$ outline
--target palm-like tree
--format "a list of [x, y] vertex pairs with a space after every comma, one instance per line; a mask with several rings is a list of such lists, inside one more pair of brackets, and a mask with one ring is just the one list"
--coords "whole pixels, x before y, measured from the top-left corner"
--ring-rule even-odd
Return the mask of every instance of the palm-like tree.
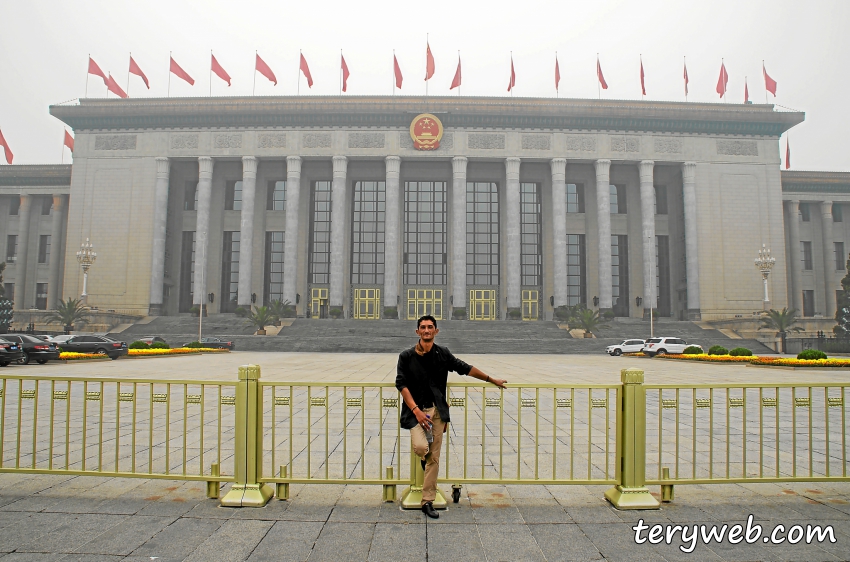
[[794, 325], [798, 320], [796, 316], [797, 312], [794, 308], [789, 309], [785, 307], [780, 311], [772, 309], [763, 313], [759, 330], [765, 329], [777, 332], [781, 339], [782, 353], [787, 353], [786, 342], [786, 337], [788, 332], [800, 332], [804, 329]]
[[277, 299], [271, 301], [268, 306], [273, 316], [274, 322], [277, 323], [283, 318], [289, 317], [291, 314], [292, 306], [290, 300], [283, 300]]
[[579, 325], [579, 327], [585, 331], [585, 335], [590, 334], [596, 331], [600, 328], [607, 327], [603, 322], [603, 319], [599, 316], [599, 312], [589, 309], [581, 309], [575, 313], [575, 318]]
[[265, 326], [273, 324], [275, 320], [275, 318], [270, 308], [265, 306], [255, 306], [246, 318], [246, 325], [256, 327], [258, 332], [262, 332], [263, 333], [258, 335], [265, 335]]
[[72, 330], [75, 324], [81, 326], [88, 320], [89, 310], [84, 304], [81, 299], [74, 299], [69, 297], [66, 301], [61, 301], [56, 310], [50, 312], [47, 316], [47, 321], [51, 323], [58, 323], [64, 326], [68, 330]]

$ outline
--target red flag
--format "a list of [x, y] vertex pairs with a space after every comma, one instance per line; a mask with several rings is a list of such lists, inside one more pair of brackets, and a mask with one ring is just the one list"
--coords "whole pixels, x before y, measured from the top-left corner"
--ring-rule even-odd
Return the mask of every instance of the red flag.
[[556, 91], [558, 91], [559, 87], [559, 83], [561, 78], [558, 59], [556, 53], [555, 75], [555, 81]]
[[516, 78], [514, 66], [513, 61], [511, 55], [511, 69], [509, 82], [507, 90], [508, 91], [510, 92], [515, 86]]
[[395, 54], [394, 55], [394, 69], [395, 83], [397, 88], [400, 89], [402, 88], [403, 76]]
[[273, 82], [276, 87], [277, 81], [275, 75], [268, 65], [264, 62], [258, 54], [256, 54], [255, 70], [261, 73], [265, 77], [269, 80]]
[[763, 72], [765, 83], [765, 89], [774, 95], [774, 97], [776, 96], [777, 82], [770, 77], [766, 72], [765, 68], [763, 63]]
[[603, 90], [608, 88], [608, 86], [605, 80], [602, 72], [600, 63], [598, 57], [597, 59], [597, 74], [599, 82]]
[[229, 75], [218, 62], [214, 55], [211, 52], [211, 71], [224, 81], [227, 82], [228, 87], [232, 86], [231, 85], [231, 78]]
[[143, 80], [149, 90], [150, 89], [149, 82], [146, 76], [131, 56], [130, 61], [129, 72], [138, 76]]
[[728, 75], [724, 63], [722, 63], [719, 77], [718, 82], [716, 87], [716, 91], [722, 99], [724, 97], [727, 87], [728, 79]]
[[434, 58], [431, 52], [429, 43], [426, 43], [426, 70], [425, 81], [429, 80], [433, 75], [435, 71], [435, 63]]
[[312, 88], [313, 82], [309, 68], [305, 58], [302, 53], [300, 56], [300, 69], [304, 74], [307, 80], [308, 86]]
[[110, 73], [107, 80], [107, 89], [117, 95], [121, 98], [127, 98], [128, 96], [124, 90], [120, 88], [120, 87], [111, 75]]
[[4, 149], [7, 163], [12, 164], [13, 159], [13, 155], [0, 129], [0, 144]]
[[450, 90], [461, 86], [461, 60], [459, 54], [457, 69], [450, 87]]
[[88, 74], [91, 74], [99, 76], [103, 79], [105, 85], [107, 85], [107, 76], [100, 68], [91, 57], [89, 57]]
[[189, 83], [190, 85], [194, 85], [194, 79], [185, 71], [174, 61], [173, 57], [170, 57], [170, 72]]
[[683, 74], [684, 80], [684, 84], [685, 94], [687, 97], [688, 93], [688, 83], [689, 81], [686, 63], [684, 65], [684, 76]]
[[641, 57], [640, 66], [640, 76], [642, 95], [646, 97], [645, 84], [645, 78], [644, 69], [642, 63], [642, 59]]
[[749, 100], [748, 89], [748, 85], [746, 79], [745, 80], [745, 89], [744, 94], [745, 100], [744, 98], [744, 103], [747, 103]]
[[74, 147], [74, 139], [67, 130], [65, 130], [64, 139], [64, 146], [67, 146], [73, 153]]
[[347, 80], [350, 75], [350, 73], [344, 58], [341, 53], [341, 59], [342, 81], [342, 91], [345, 92], [347, 91]]
[[[789, 137], [786, 137], [786, 154], [785, 158], [786, 160], [785, 167], [786, 169], [790, 169], [790, 141]], [[0, 136], [0, 140], [2, 140], [2, 136]], [[9, 160], [9, 163], [11, 163], [11, 160]]]

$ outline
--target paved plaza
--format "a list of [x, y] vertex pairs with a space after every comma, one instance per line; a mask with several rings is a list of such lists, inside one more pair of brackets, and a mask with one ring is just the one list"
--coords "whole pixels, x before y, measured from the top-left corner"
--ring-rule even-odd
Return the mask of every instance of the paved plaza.
[[[121, 479], [58, 475], [0, 474], [0, 560], [442, 560], [455, 558], [471, 560], [850, 560], [850, 483], [816, 483], [677, 485], [675, 501], [650, 512], [624, 512], [613, 509], [601, 497], [607, 486], [464, 485], [459, 504], [451, 504], [438, 521], [426, 520], [421, 512], [402, 512], [395, 503], [382, 503], [380, 486], [344, 485], [292, 485], [290, 501], [273, 500], [264, 508], [220, 508], [216, 500], [205, 499], [204, 483], [146, 479]], [[260, 363], [263, 381], [377, 383], [394, 381], [396, 355], [251, 353], [235, 352], [221, 355], [61, 364], [7, 368], [0, 375], [59, 375], [77, 377], [124, 377], [131, 379], [235, 381], [239, 364]], [[464, 359], [489, 373], [519, 384], [619, 384], [620, 368], [633, 367], [645, 370], [647, 384], [848, 383], [850, 372], [772, 369], [631, 358], [580, 356], [464, 355]], [[777, 525], [832, 525], [836, 540], [810, 544], [698, 544], [692, 553], [681, 552], [679, 538], [669, 545], [635, 544], [633, 527], [642, 517], [648, 525], [745, 524], [749, 514], [767, 533]], [[648, 459], [653, 460], [652, 435], [657, 435], [658, 408], [648, 414]], [[840, 444], [833, 444], [831, 469], [840, 471]], [[524, 444], [521, 459], [525, 465], [534, 460]], [[675, 419], [664, 410], [664, 434]], [[492, 470], [498, 459], [471, 466]], [[452, 412], [459, 430], [464, 426], [459, 409]], [[784, 455], [788, 451], [786, 435], [777, 440]], [[648, 478], [654, 478], [657, 467], [647, 462]], [[766, 439], [761, 448], [770, 452], [776, 444]], [[691, 450], [677, 451], [680, 459], [690, 459]], [[450, 454], [453, 467], [460, 467], [454, 448]], [[733, 451], [730, 460], [739, 467], [741, 458]], [[687, 424], [688, 408], [683, 408], [682, 423]], [[690, 425], [679, 434], [690, 435]]]

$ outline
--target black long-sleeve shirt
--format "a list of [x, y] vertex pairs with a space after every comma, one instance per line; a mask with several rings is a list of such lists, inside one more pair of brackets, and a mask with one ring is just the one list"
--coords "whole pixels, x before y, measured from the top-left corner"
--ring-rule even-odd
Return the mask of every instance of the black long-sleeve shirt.
[[[468, 375], [472, 366], [457, 358], [446, 348], [433, 344], [430, 351], [421, 356], [417, 354], [414, 346], [400, 353], [397, 368], [396, 388], [400, 391], [405, 388], [409, 390], [416, 404], [423, 409], [432, 405], [436, 407], [443, 422], [450, 422], [449, 407], [446, 400], [448, 371], [453, 371], [461, 375]], [[407, 405], [403, 402], [400, 419], [401, 428], [410, 429], [417, 425], [416, 417]]]

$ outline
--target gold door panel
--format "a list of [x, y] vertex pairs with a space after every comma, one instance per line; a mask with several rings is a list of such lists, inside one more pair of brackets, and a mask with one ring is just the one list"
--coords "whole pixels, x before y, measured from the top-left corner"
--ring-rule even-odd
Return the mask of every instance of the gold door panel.
[[380, 319], [380, 289], [375, 288], [373, 289], [354, 289], [354, 306], [353, 315], [354, 319]]
[[539, 319], [539, 290], [522, 290], [522, 320], [527, 321], [535, 321]]
[[328, 310], [329, 306], [328, 295], [329, 288], [311, 288], [310, 311], [311, 318], [318, 319], [328, 317]]
[[469, 320], [496, 320], [496, 289], [474, 289], [470, 291], [469, 302], [470, 313]]
[[422, 316], [426, 315], [430, 315], [438, 320], [442, 319], [443, 289], [408, 289], [407, 300], [407, 306], [408, 312], [407, 316], [409, 320], [416, 320]]

